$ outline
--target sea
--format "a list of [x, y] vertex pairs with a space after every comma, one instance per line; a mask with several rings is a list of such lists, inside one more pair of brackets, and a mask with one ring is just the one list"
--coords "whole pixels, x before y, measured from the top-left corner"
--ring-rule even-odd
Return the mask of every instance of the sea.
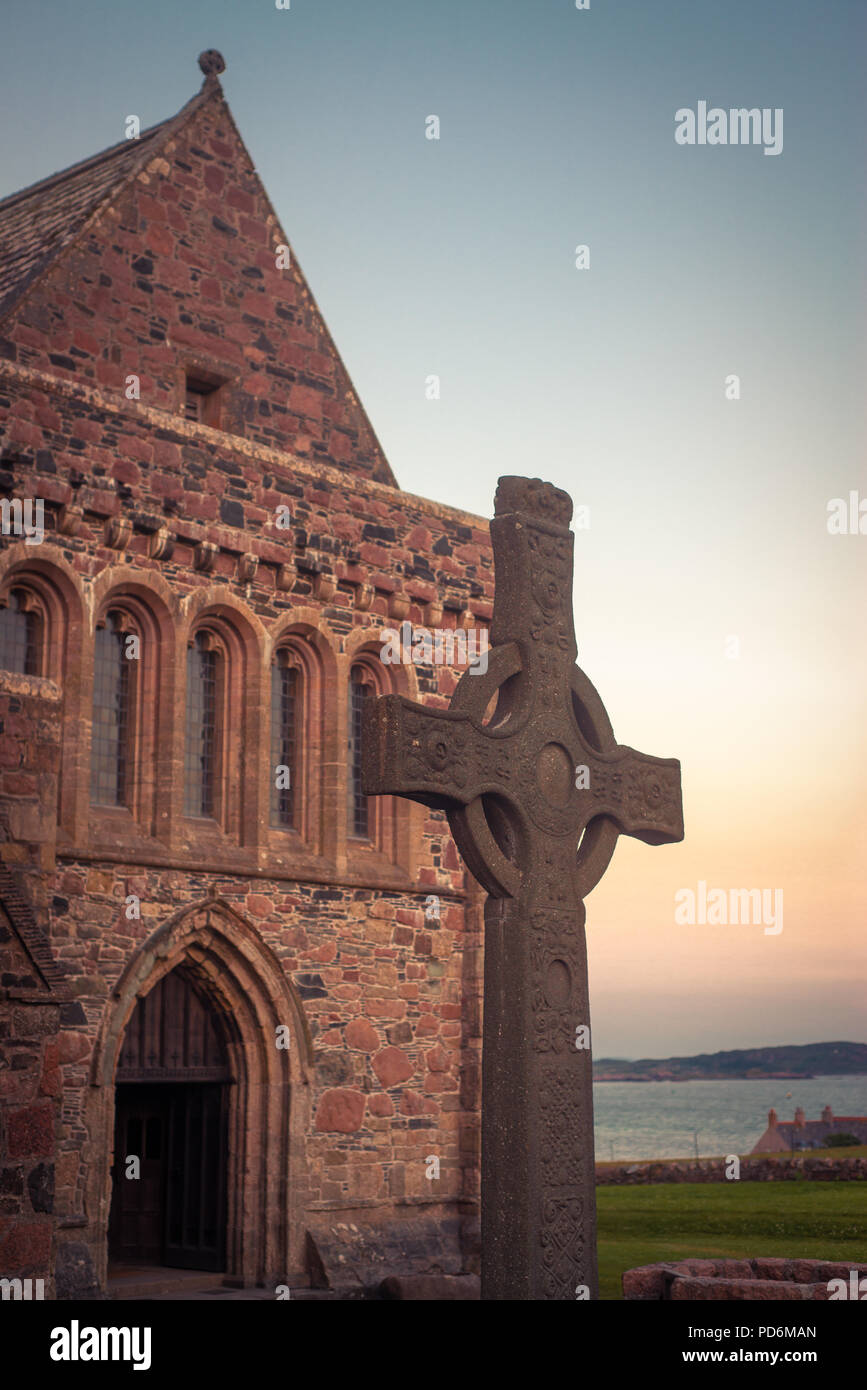
[[806, 1080], [782, 1079], [693, 1080], [680, 1082], [594, 1082], [596, 1161], [708, 1157], [749, 1153], [767, 1128], [767, 1111], [775, 1107], [779, 1120], [793, 1120], [795, 1107], [802, 1106], [806, 1119], [819, 1119], [826, 1104], [835, 1115], [867, 1116], [867, 1075], [817, 1077]]

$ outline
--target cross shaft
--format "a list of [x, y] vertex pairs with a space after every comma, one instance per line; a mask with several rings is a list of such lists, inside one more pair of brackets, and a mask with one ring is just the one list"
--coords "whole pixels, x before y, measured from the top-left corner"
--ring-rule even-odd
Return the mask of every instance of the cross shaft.
[[395, 794], [444, 810], [465, 863], [486, 890], [482, 1129], [482, 1297], [490, 1299], [563, 1299], [596, 1295], [592, 1078], [589, 1048], [576, 1046], [577, 1029], [590, 1028], [583, 899], [604, 874], [620, 832], [656, 845], [683, 838], [679, 763], [617, 745], [606, 712], [593, 686], [577, 665], [571, 605], [573, 546], [568, 495], [538, 480], [502, 478], [491, 525], [496, 584], [488, 671], [464, 672], [447, 711], [434, 710], [393, 694], [365, 703], [363, 781], [367, 794]]

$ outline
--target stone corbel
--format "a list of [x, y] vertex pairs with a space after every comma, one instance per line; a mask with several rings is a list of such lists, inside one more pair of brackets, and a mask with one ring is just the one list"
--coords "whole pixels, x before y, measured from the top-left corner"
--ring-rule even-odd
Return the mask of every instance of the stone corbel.
[[77, 535], [83, 518], [83, 508], [64, 503], [58, 515], [57, 527], [58, 533], [71, 537]]
[[295, 564], [290, 562], [281, 564], [278, 569], [276, 576], [276, 588], [280, 591], [288, 592], [293, 588], [297, 575], [297, 570]]
[[366, 583], [360, 583], [355, 588], [354, 606], [359, 611], [364, 612], [369, 610], [373, 600], [375, 591], [373, 585]]
[[393, 591], [389, 598], [388, 608], [389, 616], [395, 620], [402, 621], [408, 617], [410, 611], [411, 601], [408, 595], [399, 591]]
[[329, 602], [335, 595], [337, 588], [337, 581], [334, 576], [323, 572], [320, 572], [315, 575], [313, 583], [313, 593], [315, 598], [322, 602]]
[[109, 549], [121, 550], [125, 548], [131, 538], [133, 529], [131, 519], [119, 516], [109, 517], [104, 526], [104, 543]]
[[239, 582], [247, 583], [251, 582], [255, 579], [259, 563], [259, 557], [250, 553], [245, 553], [238, 558], [237, 573]]
[[167, 560], [171, 559], [176, 541], [174, 534], [165, 526], [161, 526], [149, 537], [148, 552], [150, 558]]
[[195, 545], [193, 557], [194, 567], [197, 571], [209, 573], [214, 569], [219, 549], [215, 542], [201, 541]]
[[424, 625], [429, 628], [440, 628], [442, 623], [443, 613], [443, 606], [441, 602], [434, 600], [427, 603], [424, 607]]

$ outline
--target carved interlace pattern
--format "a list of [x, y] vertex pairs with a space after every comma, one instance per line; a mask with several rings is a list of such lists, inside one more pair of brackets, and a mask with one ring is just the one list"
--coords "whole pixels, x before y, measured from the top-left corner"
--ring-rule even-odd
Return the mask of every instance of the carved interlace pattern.
[[583, 1222], [584, 1206], [580, 1196], [550, 1197], [543, 1202], [543, 1226], [541, 1234], [543, 1282], [546, 1297], [553, 1300], [574, 1299], [576, 1286], [586, 1283], [586, 1245]]
[[[575, 915], [541, 911], [533, 914], [534, 937], [530, 951], [532, 972], [531, 1007], [533, 1014], [533, 1046], [535, 1051], [562, 1054], [574, 1046], [576, 1024], [583, 1021], [576, 1017], [576, 1010], [583, 995], [583, 975], [584, 965], [580, 926]], [[571, 991], [560, 1001], [554, 1002], [547, 997], [546, 988], [548, 973], [554, 962], [563, 962], [568, 969], [571, 981]]]
[[482, 741], [469, 729], [456, 721], [435, 721], [428, 717], [408, 711], [404, 713], [404, 744], [397, 757], [404, 762], [408, 778], [417, 783], [437, 782], [446, 795], [450, 791], [460, 794], [466, 786], [478, 786], [485, 783], [508, 787], [513, 780], [513, 767], [506, 741], [492, 738]]
[[589, 791], [596, 803], [624, 812], [627, 822], [636, 823], [645, 821], [667, 825], [676, 817], [680, 799], [680, 779], [677, 769], [656, 765], [643, 765], [627, 761], [608, 767], [596, 764], [592, 766]]
[[589, 1124], [589, 1117], [582, 1116], [580, 1102], [572, 1069], [547, 1065], [541, 1071], [540, 1104], [541, 1125], [540, 1146], [542, 1176], [545, 1187], [580, 1186], [585, 1176], [585, 1167], [582, 1146], [582, 1125]]
[[534, 641], [554, 645], [562, 651], [569, 651], [571, 643], [571, 600], [572, 536], [554, 536], [533, 528], [527, 528], [526, 543], [529, 552], [527, 569], [531, 580], [534, 611], [530, 626], [530, 636]]
[[542, 846], [536, 876], [535, 906], [532, 916], [533, 923], [537, 930], [558, 930], [557, 924], [565, 918], [567, 925], [574, 924], [579, 905], [574, 888], [575, 839], [571, 837], [560, 840], [550, 840]]

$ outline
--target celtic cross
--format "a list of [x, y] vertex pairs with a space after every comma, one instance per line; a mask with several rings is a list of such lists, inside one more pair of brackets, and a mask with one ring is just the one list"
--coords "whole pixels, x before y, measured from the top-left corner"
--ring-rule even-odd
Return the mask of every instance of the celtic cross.
[[465, 671], [446, 711], [428, 708], [393, 694], [365, 702], [363, 739], [363, 781], [366, 794], [397, 794], [446, 811], [452, 834], [469, 869], [486, 890], [482, 1110], [482, 1298], [550, 1301], [596, 1296], [595, 1181], [584, 898], [603, 876], [621, 832], [655, 845], [683, 839], [679, 761], [648, 756], [618, 744], [596, 689], [577, 666], [572, 610], [573, 535], [569, 527], [573, 506], [567, 494], [540, 480], [500, 478], [491, 528], [495, 567], [495, 601], [487, 672]]

